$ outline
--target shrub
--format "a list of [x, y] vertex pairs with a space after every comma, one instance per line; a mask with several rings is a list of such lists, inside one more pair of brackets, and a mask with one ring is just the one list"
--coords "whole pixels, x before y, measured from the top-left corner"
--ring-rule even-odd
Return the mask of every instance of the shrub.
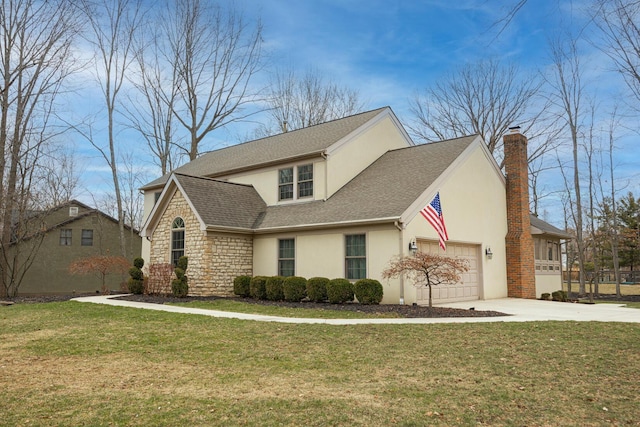
[[284, 278], [283, 287], [284, 300], [290, 302], [298, 302], [302, 300], [306, 295], [306, 284], [307, 280], [305, 278], [297, 276], [292, 276]]
[[319, 277], [315, 277], [308, 279], [306, 287], [307, 295], [310, 300], [314, 302], [324, 302], [327, 298], [327, 285], [329, 282], [329, 278]]
[[154, 295], [162, 295], [171, 294], [172, 292], [171, 286], [174, 273], [174, 266], [170, 263], [155, 263], [149, 265], [149, 279], [145, 291], [147, 294]]
[[566, 296], [566, 292], [560, 291], [561, 290], [553, 292], [552, 293], [552, 300], [555, 301], [566, 302], [567, 300]]
[[330, 303], [336, 304], [340, 304], [352, 301], [354, 297], [353, 286], [347, 279], [338, 278], [330, 281], [327, 285], [327, 296]]
[[259, 299], [263, 300], [266, 299], [266, 276], [256, 276], [250, 279], [250, 296], [255, 299]]
[[133, 267], [130, 268], [129, 271], [130, 278], [128, 280], [128, 284], [129, 292], [136, 294], [143, 294], [145, 289], [144, 282], [144, 275], [142, 270], [141, 270], [144, 265], [144, 259], [138, 257], [134, 259], [133, 263]]
[[234, 280], [234, 294], [243, 297], [250, 297], [250, 288], [251, 276], [237, 276]]
[[172, 282], [172, 292], [174, 296], [181, 298], [188, 296], [188, 278], [186, 275], [186, 271], [188, 264], [188, 258], [185, 256], [183, 256], [178, 259], [177, 266], [174, 271], [176, 278]]
[[284, 298], [283, 289], [283, 285], [284, 277], [280, 276], [267, 277], [265, 285], [266, 296], [267, 300], [274, 301], [282, 301]]
[[549, 293], [542, 293], [541, 296], [541, 300], [551, 300], [551, 294]]
[[130, 293], [139, 295], [143, 294], [144, 290], [144, 281], [130, 277], [128, 280], [127, 285], [128, 283], [128, 289]]
[[381, 302], [383, 295], [383, 288], [382, 284], [378, 281], [373, 279], [361, 279], [356, 281], [353, 287], [355, 296], [360, 303], [366, 305], [378, 304]]

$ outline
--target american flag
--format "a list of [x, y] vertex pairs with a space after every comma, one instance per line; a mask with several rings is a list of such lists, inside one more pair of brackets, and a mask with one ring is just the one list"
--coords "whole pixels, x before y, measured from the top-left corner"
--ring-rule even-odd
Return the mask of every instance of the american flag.
[[444, 220], [440, 201], [439, 192], [438, 192], [428, 205], [420, 211], [421, 215], [432, 225], [438, 234], [439, 238], [439, 245], [445, 252], [446, 250], [445, 242], [449, 239]]

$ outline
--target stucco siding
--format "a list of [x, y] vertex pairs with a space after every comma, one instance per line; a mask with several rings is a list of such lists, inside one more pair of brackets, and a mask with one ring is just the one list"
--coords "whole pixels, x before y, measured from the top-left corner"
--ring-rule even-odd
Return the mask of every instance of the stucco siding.
[[342, 145], [330, 154], [327, 160], [327, 198], [332, 195], [387, 151], [394, 149], [406, 147], [409, 145], [407, 141], [398, 130], [391, 117], [385, 116], [382, 120], [375, 122], [353, 138], [348, 144]]
[[540, 298], [542, 293], [551, 293], [562, 289], [562, 282], [560, 274], [535, 274], [536, 294], [536, 298]]
[[[504, 183], [495, 169], [489, 164], [489, 160], [479, 146], [463, 160], [445, 179], [438, 188], [432, 188], [424, 202], [425, 207], [438, 190], [450, 242], [479, 245], [481, 249], [480, 265], [482, 290], [481, 294], [484, 299], [507, 297], [506, 272], [505, 237], [507, 230], [505, 191]], [[412, 239], [437, 240], [438, 236], [433, 228], [418, 212], [408, 223], [405, 230], [404, 239], [407, 243]], [[405, 302], [410, 303], [415, 302], [416, 292], [406, 285], [412, 286], [408, 282], [405, 286]], [[488, 259], [484, 252], [489, 246], [493, 254], [492, 259]], [[408, 243], [403, 251], [408, 254]]]

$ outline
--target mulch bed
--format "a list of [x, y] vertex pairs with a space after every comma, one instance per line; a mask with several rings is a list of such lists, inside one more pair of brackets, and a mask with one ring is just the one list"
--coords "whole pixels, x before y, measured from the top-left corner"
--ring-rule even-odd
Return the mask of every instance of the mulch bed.
[[[303, 302], [298, 303], [266, 301], [247, 298], [229, 298], [227, 299], [253, 304], [309, 309], [320, 309], [340, 311], [348, 311], [368, 313], [396, 313], [399, 317], [410, 318], [433, 318], [456, 317], [486, 317], [509, 316], [506, 314], [494, 311], [485, 311], [435, 307], [431, 308], [424, 306], [384, 304], [376, 305], [364, 305], [356, 303], [338, 304]], [[211, 301], [221, 297], [194, 297], [178, 298], [170, 296], [146, 295], [124, 295], [116, 298], [132, 301], [162, 304], [167, 303], [201, 301]], [[21, 296], [10, 299], [16, 303], [42, 303], [66, 301], [73, 298], [84, 296], [93, 296], [97, 294], [84, 294], [82, 295], [55, 295]]]

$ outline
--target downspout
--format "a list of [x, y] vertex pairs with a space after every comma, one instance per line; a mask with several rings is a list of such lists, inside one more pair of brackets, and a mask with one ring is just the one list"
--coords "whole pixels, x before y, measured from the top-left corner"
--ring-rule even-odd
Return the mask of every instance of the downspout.
[[[394, 221], [394, 225], [399, 231], [399, 254], [402, 258], [404, 249], [403, 230], [403, 225], [398, 221]], [[401, 274], [399, 278], [400, 283], [399, 302], [400, 305], [404, 305], [404, 278]]]
[[327, 201], [328, 187], [328, 166], [327, 161], [328, 157], [326, 153], [326, 151], [324, 151], [320, 153], [322, 158], [324, 159], [324, 166], [325, 170], [324, 175], [324, 179], [325, 183], [324, 188], [324, 194], [323, 201]]

